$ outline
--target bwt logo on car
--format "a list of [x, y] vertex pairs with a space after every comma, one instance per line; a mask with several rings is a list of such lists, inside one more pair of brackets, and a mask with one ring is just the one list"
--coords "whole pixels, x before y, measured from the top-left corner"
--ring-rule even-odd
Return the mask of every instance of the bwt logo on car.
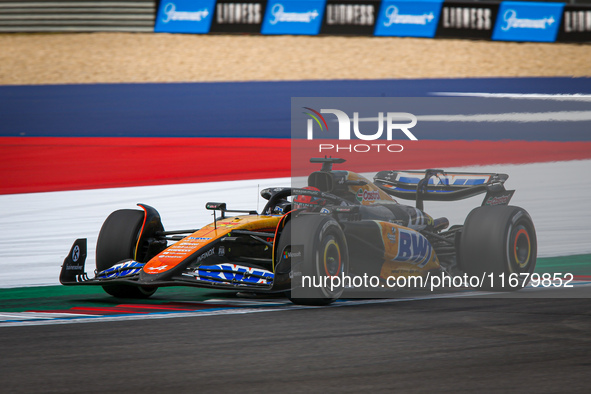
[[164, 13], [166, 17], [162, 19], [162, 23], [167, 23], [170, 21], [201, 21], [206, 18], [209, 14], [208, 8], [204, 8], [203, 10], [191, 12], [185, 11], [176, 11], [176, 5], [173, 3], [168, 3], [164, 9]]
[[502, 28], [503, 31], [507, 31], [511, 29], [540, 29], [544, 30], [551, 26], [556, 21], [553, 16], [548, 17], [540, 19], [522, 19], [517, 17], [517, 13], [514, 9], [509, 9], [504, 13], [503, 19], [506, 23]]
[[416, 15], [410, 14], [400, 14], [398, 8], [393, 5], [388, 7], [385, 13], [387, 20], [384, 24], [384, 26], [388, 27], [394, 24], [421, 25], [426, 25], [434, 20], [435, 18], [434, 14], [431, 12], [427, 14]]
[[267, 284], [273, 281], [274, 277], [274, 274], [268, 271], [261, 269], [256, 269], [249, 267], [233, 264], [216, 264], [218, 265], [200, 266], [197, 270], [196, 279], [213, 282], [227, 283], [229, 281], [250, 284]]
[[319, 12], [315, 9], [307, 12], [285, 12], [283, 4], [275, 4], [272, 9], [271, 12], [274, 18], [270, 22], [270, 24], [274, 25], [280, 22], [290, 22], [309, 23], [315, 19], [319, 16]]
[[[322, 132], [329, 129], [326, 120], [322, 114], [332, 114], [336, 116], [338, 123], [338, 140], [351, 140], [351, 123], [353, 123], [353, 129], [354, 137], [360, 140], [367, 141], [374, 141], [382, 138], [384, 130], [384, 113], [379, 111], [377, 120], [378, 124], [378, 130], [372, 134], [365, 134], [360, 131], [359, 124], [359, 112], [353, 112], [353, 122], [345, 112], [337, 109], [320, 109], [320, 112], [308, 107], [302, 107], [310, 112], [303, 112], [311, 118], [307, 120], [307, 140], [314, 140], [314, 122], [317, 124]], [[388, 112], [385, 117], [386, 129], [386, 139], [389, 141], [393, 140], [393, 131], [402, 131], [409, 140], [417, 141], [418, 140], [415, 136], [409, 129], [413, 127], [417, 124], [417, 119], [415, 115], [409, 113], [397, 112]], [[343, 151], [363, 153], [372, 152], [389, 152], [394, 153], [403, 151], [403, 146], [399, 144], [374, 143], [370, 144], [353, 144], [345, 145], [320, 143], [319, 146], [319, 152], [333, 151], [338, 152]]]
[[398, 254], [393, 260], [400, 261], [405, 261], [414, 264], [422, 268], [430, 261], [432, 253], [432, 247], [426, 238], [419, 233], [407, 231], [399, 228]]

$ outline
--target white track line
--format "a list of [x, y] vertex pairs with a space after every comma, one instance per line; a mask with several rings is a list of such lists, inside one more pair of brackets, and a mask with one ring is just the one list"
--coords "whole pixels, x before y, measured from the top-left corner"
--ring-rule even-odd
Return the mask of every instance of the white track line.
[[[424, 122], [476, 122], [480, 123], [485, 122], [510, 122], [521, 123], [544, 122], [578, 122], [591, 121], [591, 111], [556, 111], [552, 112], [524, 112], [476, 114], [464, 115], [466, 114], [446, 115], [417, 115], [417, 120]], [[364, 118], [358, 118], [359, 122], [375, 122], [380, 119], [376, 117], [368, 117]]]
[[591, 95], [587, 94], [527, 94], [505, 93], [495, 93], [473, 92], [432, 92], [431, 94], [439, 96], [466, 97], [502, 98], [522, 99], [539, 100], [569, 101], [591, 101]]

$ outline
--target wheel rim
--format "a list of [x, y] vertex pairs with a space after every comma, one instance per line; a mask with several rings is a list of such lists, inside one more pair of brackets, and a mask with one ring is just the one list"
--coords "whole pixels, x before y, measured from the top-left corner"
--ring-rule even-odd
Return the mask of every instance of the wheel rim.
[[527, 230], [524, 226], [519, 226], [514, 233], [513, 238], [513, 254], [514, 260], [517, 266], [522, 269], [526, 268], [529, 263], [532, 251], [532, 247], [530, 238], [529, 234]]
[[324, 248], [323, 259], [325, 272], [327, 276], [337, 276], [341, 272], [342, 262], [340, 250], [339, 246], [335, 239], [330, 239], [326, 244]]

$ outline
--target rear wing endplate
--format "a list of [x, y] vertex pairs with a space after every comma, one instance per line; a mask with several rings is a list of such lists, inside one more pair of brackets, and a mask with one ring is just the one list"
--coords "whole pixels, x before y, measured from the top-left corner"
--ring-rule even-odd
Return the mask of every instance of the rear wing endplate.
[[416, 200], [416, 207], [423, 210], [423, 201], [455, 201], [486, 193], [485, 199], [481, 205], [504, 205], [508, 204], [514, 192], [505, 190], [504, 183], [508, 178], [508, 174], [488, 173], [452, 172], [448, 173], [439, 169], [429, 169], [425, 171], [379, 171], [374, 178], [374, 183], [389, 195], [408, 200]]

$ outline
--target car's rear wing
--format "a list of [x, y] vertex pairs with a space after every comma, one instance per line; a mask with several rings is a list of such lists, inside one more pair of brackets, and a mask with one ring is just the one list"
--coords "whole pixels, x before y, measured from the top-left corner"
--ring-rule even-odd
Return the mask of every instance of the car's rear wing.
[[504, 183], [508, 178], [508, 174], [486, 173], [452, 172], [448, 173], [443, 170], [435, 169], [429, 169], [425, 171], [382, 171], [377, 173], [374, 178], [374, 183], [388, 194], [403, 199], [416, 200], [417, 208], [423, 209], [423, 201], [455, 201], [475, 196], [483, 193], [487, 193], [482, 205], [507, 205], [515, 190], [507, 191], [504, 187]]

